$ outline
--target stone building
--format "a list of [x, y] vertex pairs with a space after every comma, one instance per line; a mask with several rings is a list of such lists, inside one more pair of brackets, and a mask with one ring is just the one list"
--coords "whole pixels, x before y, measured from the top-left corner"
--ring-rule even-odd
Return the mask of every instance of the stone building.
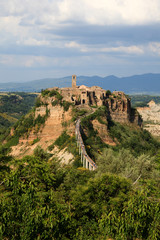
[[99, 106], [103, 105], [103, 101], [106, 97], [106, 90], [105, 90], [100, 87], [95, 86], [91, 87], [88, 87], [84, 85], [78, 86], [76, 84], [76, 75], [73, 75], [72, 78], [72, 86], [71, 88], [67, 88], [55, 89], [58, 90], [60, 92], [63, 97], [64, 100], [74, 103], [76, 105], [88, 105]]
[[76, 75], [72, 75], [72, 87], [64, 88], [53, 88], [56, 90], [63, 96], [63, 100], [73, 103], [74, 105], [78, 105], [83, 107], [92, 106], [106, 106], [108, 110], [108, 115], [112, 120], [117, 121], [121, 123], [126, 123], [133, 122], [139, 125], [143, 124], [142, 123], [141, 119], [138, 113], [134, 111], [131, 107], [131, 102], [130, 98], [125, 95], [124, 92], [120, 91], [114, 91], [112, 94], [108, 95], [107, 91], [97, 86], [88, 87], [84, 85], [78, 86], [77, 87], [76, 80]]

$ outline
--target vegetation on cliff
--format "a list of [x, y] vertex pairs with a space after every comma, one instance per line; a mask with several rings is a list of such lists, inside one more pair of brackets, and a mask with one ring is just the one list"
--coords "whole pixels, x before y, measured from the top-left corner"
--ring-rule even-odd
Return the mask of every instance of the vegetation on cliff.
[[[18, 144], [19, 140], [20, 137], [25, 135], [27, 137], [29, 136], [30, 132], [34, 130], [35, 133], [38, 133], [39, 130], [42, 125], [44, 125], [45, 122], [49, 115], [49, 111], [47, 107], [46, 108], [46, 112], [44, 116], [38, 115], [36, 118], [34, 109], [29, 113], [25, 116], [22, 116], [22, 118], [16, 122], [12, 128], [12, 134], [8, 133], [8, 130], [3, 136], [3, 140], [6, 140], [5, 147], [9, 148]], [[38, 138], [34, 140], [38, 142]]]
[[47, 97], [48, 98], [54, 97], [54, 101], [53, 99], [51, 103], [52, 105], [53, 106], [59, 105], [62, 106], [64, 109], [64, 111], [68, 111], [69, 107], [73, 104], [65, 100], [63, 100], [63, 96], [56, 90], [55, 89], [51, 90], [45, 89], [47, 90], [42, 90], [41, 93], [42, 99], [38, 98], [37, 97], [36, 104], [35, 106], [38, 107], [45, 105], [48, 105]]
[[151, 155], [155, 155], [160, 147], [160, 143], [157, 140], [153, 138], [149, 132], [138, 127], [134, 127], [136, 126], [122, 124], [111, 121], [108, 126], [110, 136], [117, 141], [117, 145], [115, 148], [114, 146], [115, 150], [119, 150], [122, 148], [129, 149], [133, 155], [137, 156], [140, 154], [147, 153]]

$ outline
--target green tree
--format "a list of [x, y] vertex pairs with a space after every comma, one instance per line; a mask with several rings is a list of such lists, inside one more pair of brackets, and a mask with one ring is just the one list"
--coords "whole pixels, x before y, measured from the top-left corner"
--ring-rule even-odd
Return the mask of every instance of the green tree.
[[136, 183], [141, 179], [158, 179], [159, 174], [156, 168], [156, 166], [155, 157], [152, 157], [148, 155], [143, 154], [138, 157], [133, 156], [130, 152], [130, 151], [125, 149], [121, 149], [118, 153], [116, 153], [111, 149], [105, 149], [102, 155], [99, 155], [98, 160], [97, 158], [98, 170], [98, 174], [104, 173], [107, 172], [119, 175], [130, 179], [135, 183]]

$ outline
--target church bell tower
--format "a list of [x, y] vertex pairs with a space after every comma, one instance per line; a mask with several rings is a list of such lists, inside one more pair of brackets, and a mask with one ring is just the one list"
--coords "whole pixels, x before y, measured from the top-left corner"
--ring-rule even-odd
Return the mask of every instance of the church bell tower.
[[76, 75], [72, 75], [72, 88], [76, 88]]

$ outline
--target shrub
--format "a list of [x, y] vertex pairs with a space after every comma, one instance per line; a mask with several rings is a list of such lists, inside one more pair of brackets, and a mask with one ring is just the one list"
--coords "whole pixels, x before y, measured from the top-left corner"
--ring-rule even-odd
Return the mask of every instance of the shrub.
[[49, 146], [48, 145], [48, 150], [51, 151], [54, 149], [55, 144], [54, 143], [52, 144]]
[[67, 101], [63, 101], [62, 103], [61, 101], [61, 106], [63, 106], [64, 110], [64, 111], [68, 111], [69, 107], [73, 104]]
[[51, 90], [49, 93], [50, 98], [51, 97], [57, 95], [58, 92], [55, 90]]
[[49, 94], [51, 92], [49, 90], [45, 89], [46, 90], [42, 90], [41, 93], [41, 94], [43, 97]]
[[38, 138], [34, 139], [31, 145], [34, 145], [36, 143], [40, 141], [41, 140], [37, 137]]
[[37, 97], [35, 103], [35, 107], [37, 107], [37, 108], [41, 106], [42, 104], [42, 103], [39, 97]]
[[65, 130], [60, 136], [61, 137], [57, 138], [56, 142], [55, 140], [55, 145], [59, 146], [60, 147], [67, 142], [70, 138], [70, 137], [66, 132]]
[[106, 94], [107, 97], [111, 95], [112, 94], [110, 90], [108, 90], [107, 89]]
[[63, 98], [63, 96], [57, 92], [56, 97], [60, 102]]
[[5, 144], [5, 148], [10, 148], [12, 146], [16, 146], [19, 142], [19, 136], [14, 136]]
[[52, 106], [54, 106], [58, 105], [58, 100], [54, 100], [53, 102], [52, 100]]
[[72, 108], [72, 112], [73, 118], [72, 116], [72, 121], [76, 121], [78, 117], [85, 115], [88, 111], [85, 109], [78, 110], [77, 108]]
[[34, 125], [39, 124], [40, 124], [40, 125], [45, 123], [45, 118], [47, 117], [43, 116], [42, 116], [39, 114], [37, 118], [35, 120]]

